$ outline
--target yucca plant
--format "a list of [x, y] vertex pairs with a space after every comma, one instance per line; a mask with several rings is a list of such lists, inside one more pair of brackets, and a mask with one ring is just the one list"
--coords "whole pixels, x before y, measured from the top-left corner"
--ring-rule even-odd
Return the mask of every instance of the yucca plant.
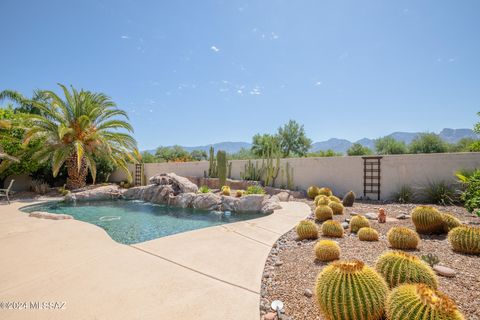
[[420, 193], [426, 202], [434, 204], [445, 205], [451, 205], [458, 202], [458, 196], [454, 187], [445, 181], [430, 181], [420, 189]]
[[407, 185], [402, 185], [397, 192], [396, 192], [392, 195], [393, 201], [404, 204], [409, 203], [413, 201], [413, 191], [411, 187]]
[[[40, 161], [51, 161], [53, 176], [57, 175], [63, 165], [66, 164], [68, 174], [67, 187], [71, 189], [85, 187], [88, 170], [95, 182], [96, 176], [96, 164], [93, 157], [106, 158], [125, 171], [130, 182], [131, 176], [127, 166], [127, 161], [135, 162], [139, 156], [137, 150], [136, 141], [129, 133], [133, 132], [133, 128], [128, 122], [128, 117], [125, 111], [118, 109], [115, 103], [105, 94], [81, 90], [77, 90], [72, 87], [70, 92], [64, 85], [59, 84], [63, 92], [63, 98], [52, 91], [44, 90], [36, 92], [41, 99], [33, 100], [27, 99], [18, 93], [7, 91], [9, 98], [20, 103], [33, 106], [38, 110], [38, 114], [27, 114], [27, 120], [29, 124], [24, 135], [24, 143], [28, 143], [32, 138], [43, 138], [43, 147], [33, 156]], [[5, 90], [1, 96], [6, 95]], [[126, 130], [126, 134], [120, 130]]]

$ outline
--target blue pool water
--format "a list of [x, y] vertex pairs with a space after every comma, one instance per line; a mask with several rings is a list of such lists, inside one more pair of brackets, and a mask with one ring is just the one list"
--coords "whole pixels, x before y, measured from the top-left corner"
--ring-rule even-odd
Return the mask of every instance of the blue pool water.
[[30, 206], [21, 209], [25, 212], [42, 211], [53, 213], [70, 214], [76, 219], [94, 224], [104, 229], [114, 241], [125, 244], [132, 244], [191, 230], [261, 217], [262, 213], [235, 213], [199, 210], [187, 208], [178, 208], [138, 201], [115, 200], [103, 201], [79, 202], [75, 203], [53, 202]]

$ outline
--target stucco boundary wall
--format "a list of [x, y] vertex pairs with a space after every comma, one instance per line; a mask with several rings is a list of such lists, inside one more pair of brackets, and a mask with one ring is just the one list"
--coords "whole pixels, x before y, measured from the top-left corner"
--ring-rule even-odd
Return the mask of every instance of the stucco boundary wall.
[[[456, 183], [455, 172], [461, 169], [471, 169], [480, 168], [480, 153], [442, 153], [444, 154], [386, 155], [381, 159], [381, 198], [386, 201], [403, 185], [408, 185], [414, 188], [421, 187], [431, 182], [443, 180], [452, 183]], [[327, 186], [333, 189], [334, 193], [341, 196], [352, 189], [359, 196], [363, 195], [363, 159], [359, 156], [344, 156], [342, 157], [298, 158], [280, 159], [283, 166], [287, 161], [294, 170], [294, 185], [301, 189], [307, 189], [310, 185]], [[208, 161], [200, 161], [198, 162], [174, 163], [151, 163], [145, 164], [144, 171], [147, 179], [156, 174], [164, 172], [172, 172], [184, 176], [203, 176], [209, 165]], [[233, 179], [240, 179], [240, 174], [244, 171], [244, 167], [248, 160], [232, 160], [232, 170], [231, 175]], [[117, 170], [110, 177], [111, 182], [118, 182], [125, 179], [125, 174]], [[259, 161], [259, 166], [262, 160], [252, 160]], [[131, 169], [133, 173], [133, 165]]]

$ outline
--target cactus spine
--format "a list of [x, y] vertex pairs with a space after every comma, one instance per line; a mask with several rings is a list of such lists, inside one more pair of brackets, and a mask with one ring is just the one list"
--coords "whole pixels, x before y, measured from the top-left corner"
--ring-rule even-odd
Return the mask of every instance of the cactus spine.
[[391, 247], [395, 249], [416, 249], [420, 240], [418, 234], [414, 231], [408, 228], [404, 227], [392, 227], [387, 234], [387, 238], [389, 242]]
[[368, 220], [368, 219], [361, 215], [355, 215], [350, 221], [350, 228], [351, 232], [355, 233], [359, 230], [364, 227], [370, 227], [370, 223]]
[[418, 206], [412, 210], [411, 215], [412, 221], [414, 224], [417, 232], [421, 234], [430, 234], [443, 233], [444, 227], [442, 216], [438, 210], [430, 206]]
[[448, 239], [454, 251], [469, 254], [480, 255], [480, 227], [468, 226], [460, 226], [452, 229], [448, 234]]
[[219, 183], [220, 186], [224, 186], [226, 184], [227, 170], [227, 165], [226, 152], [224, 151], [219, 150], [217, 153], [217, 169], [218, 173]]
[[430, 288], [424, 284], [405, 284], [394, 289], [388, 297], [386, 305], [386, 312], [388, 320], [399, 320], [410, 319], [415, 320], [419, 319], [450, 320], [464, 320], [463, 316], [458, 310], [454, 302], [442, 292]]
[[315, 217], [317, 221], [321, 221], [322, 222], [327, 220], [332, 219], [333, 215], [333, 211], [332, 210], [329, 206], [323, 205], [319, 205], [315, 210]]
[[328, 220], [323, 223], [321, 227], [322, 235], [328, 237], [335, 237], [339, 238], [343, 237], [344, 231], [344, 230], [340, 222], [332, 220]]
[[383, 278], [373, 269], [366, 265], [360, 261], [354, 260], [352, 261], [341, 261], [333, 262], [322, 270], [316, 279], [316, 295], [322, 315], [327, 319], [344, 320], [360, 319], [367, 320], [377, 320], [382, 319], [384, 313], [385, 301], [387, 297], [388, 287]]
[[423, 283], [434, 289], [438, 288], [438, 282], [435, 274], [432, 270], [429, 265], [419, 258], [401, 251], [396, 251], [392, 252], [388, 252], [381, 255], [377, 260], [375, 268], [385, 279], [388, 285], [392, 288], [404, 283]]
[[318, 241], [314, 248], [315, 254], [317, 259], [324, 262], [331, 261], [339, 259], [341, 250], [339, 246], [335, 241], [327, 240], [322, 240]]
[[378, 232], [374, 229], [369, 227], [364, 227], [360, 228], [357, 234], [360, 241], [377, 241], [379, 240], [379, 236]]
[[299, 223], [296, 227], [296, 231], [298, 236], [300, 240], [307, 239], [314, 239], [318, 238], [318, 230], [316, 225], [313, 221], [309, 220], [303, 220], [299, 222]]

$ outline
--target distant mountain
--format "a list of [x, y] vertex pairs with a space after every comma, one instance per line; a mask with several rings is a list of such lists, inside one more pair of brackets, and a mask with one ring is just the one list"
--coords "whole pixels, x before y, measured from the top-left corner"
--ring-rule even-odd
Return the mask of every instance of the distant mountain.
[[[354, 142], [345, 139], [331, 138], [327, 140], [313, 143], [311, 150], [312, 152], [325, 151], [330, 149], [336, 152], [346, 153], [348, 149]], [[221, 142], [209, 145], [190, 147], [182, 147], [186, 150], [190, 152], [194, 150], [204, 150], [208, 152], [209, 148], [212, 146], [217, 150], [223, 150], [229, 153], [233, 153], [237, 152], [242, 148], [250, 149], [252, 143], [242, 142]], [[470, 129], [458, 129], [444, 128], [438, 135], [448, 143], [455, 143], [464, 138], [480, 139], [480, 135], [476, 134]], [[397, 140], [402, 141], [408, 144], [420, 134], [420, 132], [395, 132], [387, 135]], [[375, 146], [375, 139], [363, 138], [355, 142], [374, 150]], [[145, 151], [155, 154], [155, 149]]]
[[353, 143], [345, 139], [330, 138], [329, 140], [320, 142], [316, 142], [312, 144], [311, 151], [314, 152], [328, 150], [330, 149], [335, 151], [336, 152], [340, 152], [345, 153], [352, 144]]

